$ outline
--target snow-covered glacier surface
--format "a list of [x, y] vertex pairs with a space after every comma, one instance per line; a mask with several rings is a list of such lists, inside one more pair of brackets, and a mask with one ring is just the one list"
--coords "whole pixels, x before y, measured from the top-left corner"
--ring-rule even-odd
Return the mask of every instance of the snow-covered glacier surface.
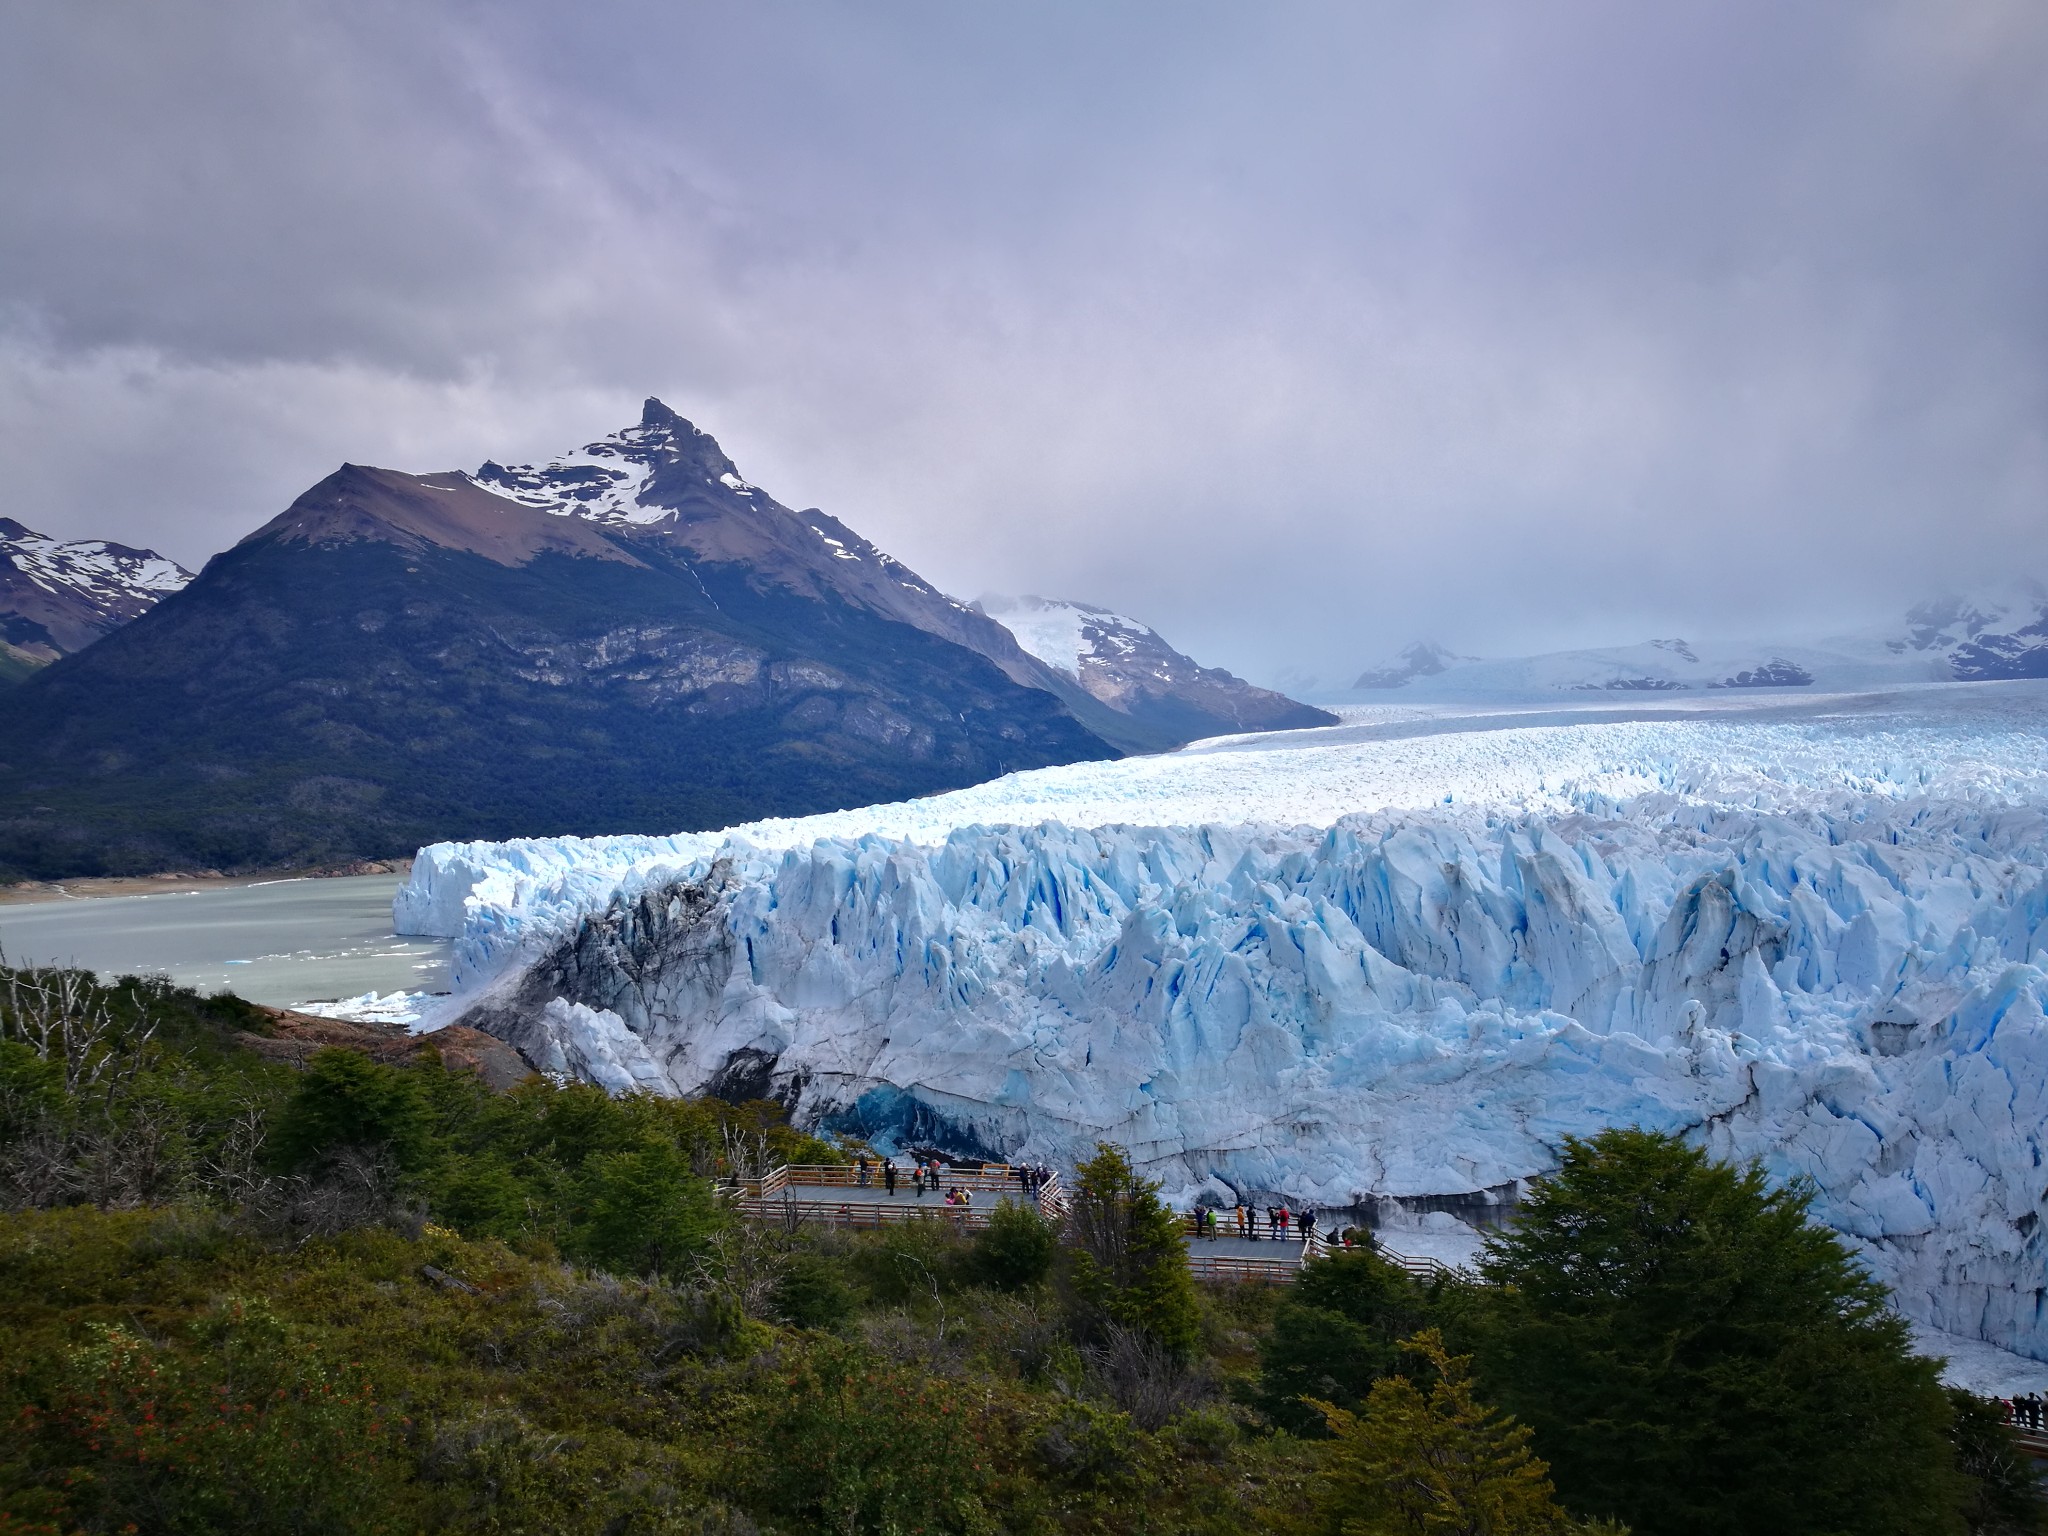
[[1228, 1186], [1341, 1205], [1365, 1195], [1448, 1195], [1498, 1188], [1553, 1166], [1562, 1137], [1622, 1122], [1671, 1129], [1817, 1185], [1819, 1214], [1854, 1239], [1919, 1321], [2048, 1360], [2048, 1165], [2048, 685], [2014, 682], [1675, 711], [1667, 718], [1363, 718], [1347, 727], [1209, 742], [1170, 756], [1043, 770], [923, 801], [690, 836], [443, 845], [423, 851], [398, 907], [401, 925], [458, 937], [458, 993], [442, 1012], [505, 1034], [541, 1064], [623, 1089], [780, 1091], [808, 1118], [1060, 1161], [1105, 1138], [1126, 1145], [1181, 1198]]

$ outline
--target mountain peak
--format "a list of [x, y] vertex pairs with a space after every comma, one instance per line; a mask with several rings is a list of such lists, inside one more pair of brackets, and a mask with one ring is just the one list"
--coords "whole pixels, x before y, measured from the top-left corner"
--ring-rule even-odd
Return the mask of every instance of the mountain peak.
[[10, 518], [0, 517], [0, 663], [39, 665], [76, 650], [134, 618], [191, 581], [191, 573], [156, 552], [98, 540], [61, 540], [41, 534]]
[[1013, 599], [989, 593], [975, 607], [1007, 627], [1025, 651], [1075, 683], [1097, 701], [1185, 741], [1219, 734], [1335, 724], [1337, 718], [1266, 690], [1255, 688], [1221, 669], [1207, 668], [1175, 649], [1147, 624], [1092, 604], [1030, 596]]
[[1392, 660], [1366, 670], [1350, 685], [1355, 689], [1377, 690], [1399, 688], [1417, 679], [1439, 675], [1454, 666], [1473, 659], [1458, 655], [1435, 641], [1422, 639], [1410, 643]]
[[755, 497], [756, 489], [745, 481], [715, 439], [655, 397], [646, 398], [639, 423], [543, 463], [507, 465], [487, 460], [471, 478], [496, 494], [540, 510], [615, 525], [642, 525], [671, 522], [684, 502], [703, 497]]

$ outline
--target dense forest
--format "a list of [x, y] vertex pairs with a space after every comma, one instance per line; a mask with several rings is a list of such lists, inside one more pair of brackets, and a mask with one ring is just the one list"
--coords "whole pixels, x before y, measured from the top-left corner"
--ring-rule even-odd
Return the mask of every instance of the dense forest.
[[0, 971], [0, 1536], [86, 1532], [919, 1532], [1674, 1533], [2004, 1533], [2043, 1529], [2031, 1471], [1991, 1405], [1942, 1387], [1877, 1288], [1807, 1209], [1807, 1194], [1642, 1131], [1574, 1142], [1471, 1281], [1423, 1284], [1367, 1251], [1316, 1261], [1292, 1287], [1198, 1285], [1189, 1275], [1177, 1217], [1113, 1147], [1078, 1169], [1064, 1224], [1009, 1204], [972, 1237], [935, 1218], [864, 1233], [743, 1224], [717, 1191], [720, 1179], [781, 1161], [840, 1161], [860, 1149], [794, 1130], [775, 1105], [623, 1098], [536, 1078], [499, 1093], [423, 1044], [403, 1062], [330, 1047], [297, 1064], [264, 1047], [271, 1016], [227, 995], [205, 999], [157, 980]]

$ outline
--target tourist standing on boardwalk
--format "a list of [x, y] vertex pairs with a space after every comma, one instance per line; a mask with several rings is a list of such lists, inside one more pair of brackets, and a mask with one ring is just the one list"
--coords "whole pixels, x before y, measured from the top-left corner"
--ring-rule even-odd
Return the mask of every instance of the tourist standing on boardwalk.
[[868, 1158], [864, 1155], [857, 1159], [857, 1184], [861, 1187], [867, 1187], [870, 1182], [870, 1166]]
[[896, 1192], [897, 1178], [897, 1170], [892, 1158], [883, 1161], [883, 1175], [887, 1195], [892, 1198]]

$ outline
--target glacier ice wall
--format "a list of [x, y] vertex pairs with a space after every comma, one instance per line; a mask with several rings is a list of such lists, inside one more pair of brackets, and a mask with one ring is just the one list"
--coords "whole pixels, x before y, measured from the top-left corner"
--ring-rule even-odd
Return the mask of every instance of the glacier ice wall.
[[1571, 817], [1379, 813], [1306, 835], [1235, 828], [961, 829], [936, 847], [880, 837], [823, 840], [781, 853], [733, 851], [683, 878], [642, 882], [470, 1002], [465, 1017], [612, 1086], [695, 1092], [748, 1072], [773, 1081], [810, 1118], [841, 1117], [883, 1134], [937, 1126], [993, 1150], [1069, 1160], [1101, 1138], [1121, 1143], [1177, 1190], [1215, 1180], [1319, 1201], [1477, 1191], [1553, 1167], [1561, 1137], [1621, 1122], [1696, 1133], [1715, 1151], [1815, 1180], [1820, 1216], [1860, 1241], [1913, 1316], [2048, 1359], [2041, 1218], [2048, 1207], [2048, 825], [2039, 811], [1854, 799], [1794, 816], [1704, 807], [1654, 796]]
[[1027, 775], [924, 802], [668, 839], [555, 840], [425, 849], [407, 891], [416, 919], [458, 934], [464, 990], [447, 1013], [504, 1034], [549, 1068], [625, 1089], [782, 1093], [806, 1118], [1062, 1161], [1114, 1139], [1183, 1196], [1222, 1184], [1322, 1202], [1486, 1190], [1553, 1167], [1562, 1137], [1622, 1122], [1672, 1130], [1817, 1186], [1817, 1213], [1856, 1242], [1916, 1319], [2048, 1359], [2042, 1218], [2048, 1203], [2048, 690], [2022, 687], [1841, 708], [1817, 700], [1815, 717], [1492, 730], [1403, 741], [1342, 729]]

